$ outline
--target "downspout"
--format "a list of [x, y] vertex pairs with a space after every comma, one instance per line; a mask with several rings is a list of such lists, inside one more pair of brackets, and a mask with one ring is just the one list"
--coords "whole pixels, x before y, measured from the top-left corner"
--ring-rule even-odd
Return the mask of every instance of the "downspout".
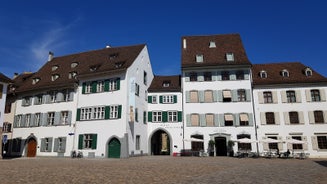
[[259, 157], [259, 152], [258, 137], [257, 130], [258, 126], [257, 128], [256, 117], [255, 108], [254, 97], [254, 93], [253, 95], [254, 91], [253, 84], [252, 74], [252, 70], [250, 68], [250, 76], [251, 88], [251, 92], [252, 100], [251, 100], [253, 111], [253, 118], [255, 131], [256, 145], [257, 154]]

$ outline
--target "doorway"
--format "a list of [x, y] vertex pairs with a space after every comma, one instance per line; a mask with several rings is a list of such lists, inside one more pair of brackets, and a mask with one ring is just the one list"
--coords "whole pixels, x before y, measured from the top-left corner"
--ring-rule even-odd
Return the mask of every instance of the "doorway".
[[170, 140], [168, 135], [166, 132], [162, 130], [158, 130], [152, 135], [151, 140], [151, 154], [154, 155], [170, 155]]
[[215, 144], [216, 152], [216, 156], [227, 156], [227, 150], [226, 137], [215, 137]]
[[35, 157], [36, 155], [37, 142], [36, 141], [34, 138], [30, 138], [28, 141], [27, 146], [27, 157]]
[[120, 158], [121, 145], [120, 141], [116, 138], [113, 138], [108, 144], [108, 158]]

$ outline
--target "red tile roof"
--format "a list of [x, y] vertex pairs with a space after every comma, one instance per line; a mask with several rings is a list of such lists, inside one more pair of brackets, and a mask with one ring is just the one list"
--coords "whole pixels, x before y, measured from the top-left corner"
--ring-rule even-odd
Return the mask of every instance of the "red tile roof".
[[[30, 77], [21, 85], [16, 89], [16, 92], [24, 92], [34, 90], [48, 90], [62, 88], [73, 88], [76, 83], [80, 77], [87, 76], [91, 76], [105, 74], [109, 74], [115, 72], [120, 72], [124, 71], [133, 63], [136, 58], [140, 53], [145, 46], [145, 43], [140, 45], [129, 46], [121, 47], [114, 47], [80, 53], [64, 56], [59, 57], [55, 57], [50, 61], [44, 64], [34, 75]], [[77, 74], [77, 78], [69, 78], [69, 73], [76, 72]], [[33, 79], [37, 78], [41, 79], [36, 84], [32, 84]], [[59, 75], [59, 78], [53, 81], [52, 80], [52, 75]], [[77, 67], [71, 67], [72, 63], [78, 63]], [[54, 65], [55, 66], [59, 67], [55, 70], [53, 70]], [[91, 72], [91, 68], [97, 69]]]
[[[221, 35], [197, 36], [186, 36], [182, 37], [182, 68], [188, 67], [201, 66], [216, 66], [223, 65], [221, 66], [232, 65], [252, 65], [247, 57], [247, 56], [244, 48], [239, 34], [225, 34]], [[226, 53], [234, 53], [234, 62], [227, 62], [226, 57]], [[203, 63], [196, 63], [196, 54], [202, 54], [204, 59]], [[215, 48], [209, 48], [210, 42], [214, 42], [216, 46]], [[184, 43], [187, 46], [184, 49]]]
[[[155, 76], [148, 90], [148, 92], [181, 92], [181, 80], [180, 75], [175, 75], [173, 76]], [[170, 85], [165, 87], [163, 84], [165, 83], [170, 83], [168, 84]]]
[[[327, 78], [314, 71], [314, 70], [306, 66], [299, 62], [282, 62], [280, 63], [258, 64], [253, 64], [252, 69], [253, 81], [254, 85], [261, 85], [284, 84], [290, 84], [297, 83], [295, 84], [308, 83], [314, 83], [327, 82]], [[305, 71], [306, 67], [312, 70], [312, 75], [310, 76], [306, 76]], [[289, 77], [284, 77], [280, 74], [283, 70], [287, 70], [289, 74]], [[260, 76], [260, 72], [265, 70], [267, 74], [267, 78], [261, 78]]]

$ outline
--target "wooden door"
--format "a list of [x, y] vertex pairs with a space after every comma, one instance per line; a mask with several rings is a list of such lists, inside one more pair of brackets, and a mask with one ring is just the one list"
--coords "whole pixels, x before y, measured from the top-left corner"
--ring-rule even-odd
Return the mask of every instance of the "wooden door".
[[121, 145], [119, 141], [120, 140], [113, 138], [115, 139], [113, 139], [109, 142], [108, 149], [108, 157], [111, 158], [120, 158], [120, 153]]
[[31, 139], [28, 141], [27, 150], [27, 157], [35, 157], [36, 155], [36, 150], [37, 144], [35, 139]]

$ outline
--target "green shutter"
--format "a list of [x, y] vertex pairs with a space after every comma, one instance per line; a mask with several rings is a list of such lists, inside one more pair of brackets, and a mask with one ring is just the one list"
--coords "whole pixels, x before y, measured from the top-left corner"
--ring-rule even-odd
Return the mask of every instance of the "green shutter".
[[167, 122], [168, 120], [168, 112], [167, 111], [163, 111], [162, 114], [162, 122]]
[[152, 103], [152, 96], [148, 96], [148, 103]]
[[247, 89], [246, 92], [246, 101], [250, 102], [251, 100], [251, 93], [250, 89]]
[[175, 95], [173, 96], [174, 100], [174, 103], [177, 103], [177, 95]]
[[91, 144], [92, 149], [96, 149], [97, 147], [97, 134], [92, 134], [92, 146]]
[[120, 78], [117, 78], [117, 90], [120, 90]]
[[104, 91], [107, 92], [109, 91], [109, 80], [105, 80]]
[[122, 105], [119, 105], [118, 108], [118, 117], [120, 120], [122, 113]]
[[78, 149], [83, 149], [83, 141], [84, 135], [83, 134], [79, 134], [78, 147]]
[[180, 111], [178, 111], [178, 122], [182, 122], [182, 112]]
[[105, 106], [105, 119], [109, 119], [110, 117], [110, 106]]
[[152, 122], [152, 112], [150, 111], [148, 111], [148, 122]]
[[82, 85], [82, 94], [85, 94], [86, 83], [84, 82]]
[[159, 103], [163, 103], [163, 96], [159, 96]]
[[80, 121], [81, 109], [79, 107], [77, 110], [76, 121]]
[[92, 85], [92, 93], [96, 93], [97, 91], [97, 81], [93, 81], [91, 85]]

